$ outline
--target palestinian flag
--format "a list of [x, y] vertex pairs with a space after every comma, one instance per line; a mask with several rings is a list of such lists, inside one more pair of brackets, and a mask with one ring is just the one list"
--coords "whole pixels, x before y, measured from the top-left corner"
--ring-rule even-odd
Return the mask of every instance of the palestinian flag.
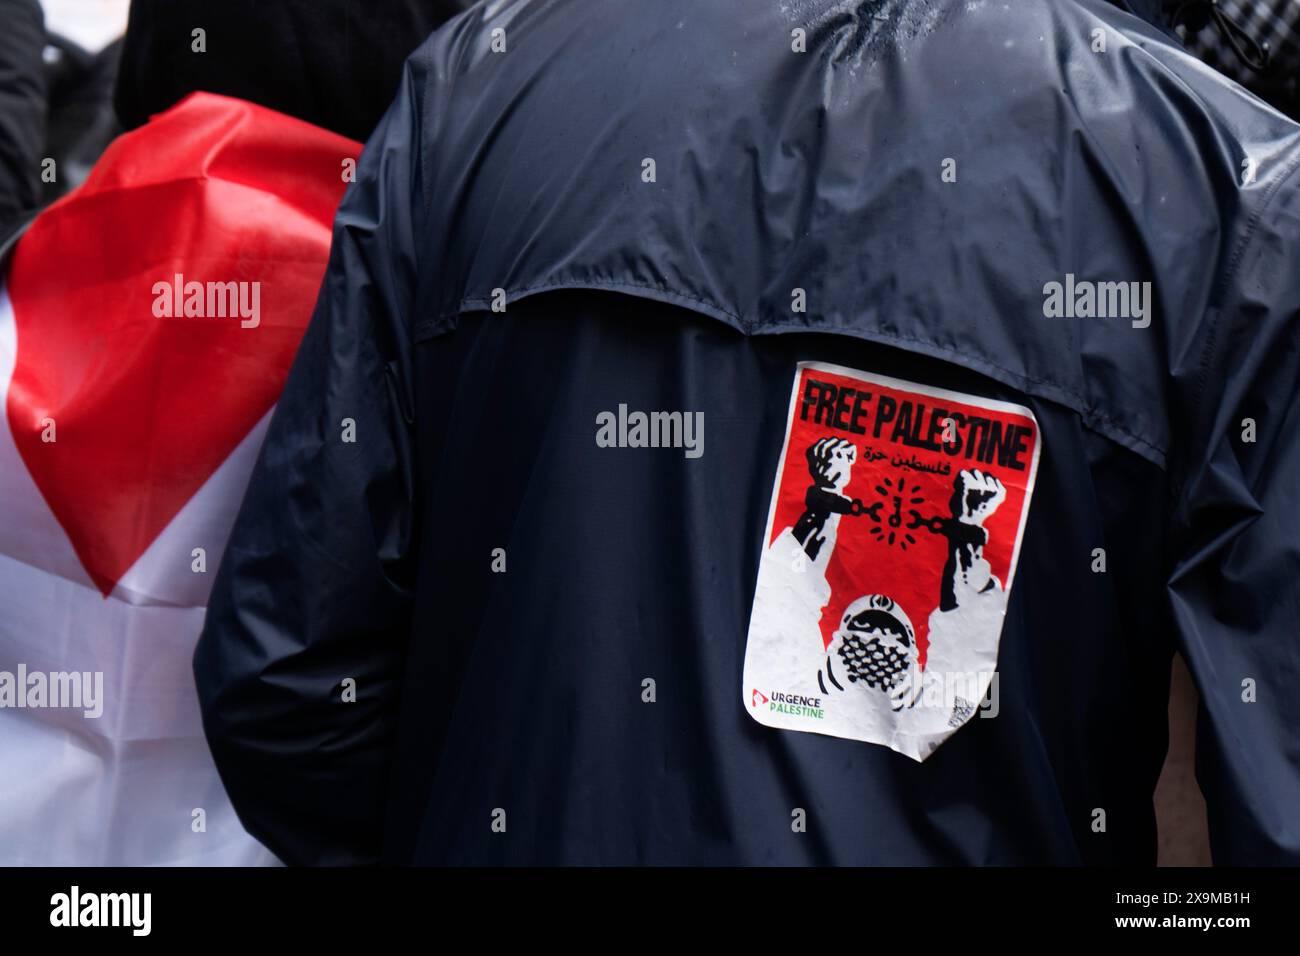
[[274, 859], [241, 829], [207, 752], [191, 675], [191, 658], [213, 578], [268, 420], [310, 316], [327, 263], [331, 223], [361, 144], [247, 102], [198, 93], [113, 143], [83, 186], [38, 216], [13, 250], [0, 292], [0, 515], [0, 796], [0, 865], [253, 864]]

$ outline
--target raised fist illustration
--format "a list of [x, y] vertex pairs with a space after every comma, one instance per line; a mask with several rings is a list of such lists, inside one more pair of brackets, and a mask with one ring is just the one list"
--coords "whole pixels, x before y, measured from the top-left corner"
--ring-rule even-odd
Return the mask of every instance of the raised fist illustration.
[[951, 503], [951, 510], [954, 518], [961, 523], [982, 527], [984, 521], [994, 513], [1006, 497], [1006, 488], [996, 476], [976, 470], [962, 470], [954, 482], [954, 491]]
[[[815, 562], [823, 554], [822, 569], [834, 544], [835, 530], [841, 515], [861, 513], [862, 503], [845, 495], [844, 490], [851, 480], [851, 469], [857, 457], [856, 445], [842, 438], [824, 437], [807, 447], [806, 458], [812, 483], [805, 495], [805, 510], [791, 530], [797, 541], [803, 546], [807, 556]], [[829, 545], [824, 552], [823, 545]]]
[[848, 440], [834, 437], [824, 437], [808, 447], [806, 454], [810, 475], [817, 488], [842, 496], [851, 478], [851, 469], [857, 458], [856, 446]]

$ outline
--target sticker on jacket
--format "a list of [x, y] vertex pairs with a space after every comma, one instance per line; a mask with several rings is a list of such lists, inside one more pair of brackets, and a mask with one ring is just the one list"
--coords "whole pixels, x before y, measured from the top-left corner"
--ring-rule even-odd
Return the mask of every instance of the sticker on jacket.
[[989, 704], [1003, 622], [1033, 488], [1040, 447], [1037, 423], [1028, 408], [811, 361], [797, 367], [782, 453], [777, 467], [746, 646], [743, 704], [756, 721], [771, 727], [819, 733], [883, 745], [919, 761]]

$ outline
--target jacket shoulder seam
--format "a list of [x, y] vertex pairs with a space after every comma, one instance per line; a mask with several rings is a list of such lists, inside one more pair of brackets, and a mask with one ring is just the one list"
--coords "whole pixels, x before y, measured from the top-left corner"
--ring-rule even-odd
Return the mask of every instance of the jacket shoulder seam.
[[[700, 297], [653, 284], [624, 280], [577, 279], [553, 281], [505, 291], [506, 300], [519, 300], [529, 296], [554, 291], [588, 289], [620, 292], [690, 309], [720, 321], [744, 335], [795, 333], [843, 335], [884, 344], [907, 343], [931, 357], [980, 371], [1011, 386], [1065, 406], [1078, 414], [1088, 428], [1114, 440], [1162, 469], [1166, 467], [1167, 449], [1091, 407], [1082, 394], [1065, 386], [1009, 369], [982, 356], [972, 356], [922, 338], [878, 330], [820, 329], [803, 325], [776, 324], [759, 327], [756, 322], [746, 322], [739, 314]], [[456, 307], [416, 323], [414, 331], [416, 344], [452, 330], [459, 314], [490, 309], [491, 297], [478, 295], [463, 297]]]

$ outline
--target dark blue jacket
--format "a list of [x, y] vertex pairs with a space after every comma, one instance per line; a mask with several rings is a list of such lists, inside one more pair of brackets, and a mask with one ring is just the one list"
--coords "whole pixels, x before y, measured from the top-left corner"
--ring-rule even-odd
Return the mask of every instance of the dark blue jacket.
[[[1166, 32], [1103, 0], [937, 2], [501, 0], [458, 16], [418, 49], [338, 214], [329, 271], [221, 566], [195, 665], [209, 742], [234, 804], [248, 829], [289, 863], [1152, 864], [1156, 851], [1152, 793], [1164, 756], [1171, 654], [1185, 654], [1202, 696], [1198, 767], [1218, 863], [1300, 863], [1300, 175], [1300, 128], [1185, 54]], [[952, 500], [890, 510], [891, 488], [836, 484], [826, 448], [786, 446], [786, 429], [806, 428], [801, 362], [967, 398], [1015, 407], [1038, 457], [1031, 496], [1013, 488], [1020, 451], [965, 431]], [[1007, 594], [994, 628], [997, 713], [973, 717], [950, 698], [956, 732], [922, 761], [865, 738], [773, 726], [756, 709], [809, 722], [853, 692], [882, 701], [850, 655], [881, 653], [914, 670], [926, 611], [951, 607], [953, 578], [979, 568], [983, 547], [992, 567], [971, 594]], [[908, 618], [883, 594], [823, 628], [816, 675], [828, 699], [743, 683], [761, 561], [784, 525], [813, 557], [837, 520], [842, 562], [888, 526], [949, 551], [943, 571], [903, 552], [879, 573], [932, 599]], [[948, 452], [929, 431], [855, 435], [855, 407], [808, 405], [858, 461], [935, 481]], [[702, 450], [627, 446], [627, 414], [637, 411], [703, 412]], [[1027, 510], [975, 531], [968, 485], [995, 473]], [[790, 494], [776, 507], [773, 490], [788, 464]]]

